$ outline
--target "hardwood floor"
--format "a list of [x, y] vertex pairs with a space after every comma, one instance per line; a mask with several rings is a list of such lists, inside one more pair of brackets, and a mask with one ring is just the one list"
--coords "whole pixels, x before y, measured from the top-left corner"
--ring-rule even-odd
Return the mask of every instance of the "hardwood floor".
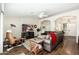
[[[56, 49], [51, 52], [48, 52], [44, 50], [39, 53], [38, 55], [79, 55], [79, 47], [77, 43], [76, 45], [75, 38], [76, 37], [65, 37], [64, 40], [64, 42], [60, 44], [56, 47]], [[17, 47], [6, 53], [2, 53], [2, 55], [19, 55], [20, 53], [24, 53], [26, 55], [32, 55], [34, 54], [30, 52], [23, 46], [19, 46], [21, 47]]]
[[[60, 51], [65, 53], [66, 54], [71, 55], [75, 55], [79, 54], [79, 47], [75, 40], [77, 38], [73, 37], [65, 37], [64, 39], [64, 43], [62, 49], [61, 47]], [[62, 52], [61, 54], [63, 54]]]
[[[79, 50], [78, 49], [79, 47], [78, 47], [78, 44], [76, 43], [75, 38], [73, 38], [71, 37], [71, 39], [69, 39], [67, 38], [67, 39], [66, 38], [64, 43], [64, 49], [66, 53], [68, 53], [68, 54], [79, 54]], [[67, 40], [68, 39], [68, 41]]]

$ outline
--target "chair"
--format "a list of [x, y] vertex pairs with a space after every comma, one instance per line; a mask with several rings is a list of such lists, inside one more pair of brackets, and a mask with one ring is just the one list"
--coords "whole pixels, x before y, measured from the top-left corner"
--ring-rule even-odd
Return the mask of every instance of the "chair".
[[7, 45], [13, 47], [11, 46], [16, 46], [22, 44], [24, 42], [24, 38], [16, 39], [16, 37], [14, 37], [11, 31], [7, 31], [6, 34], [6, 39]]

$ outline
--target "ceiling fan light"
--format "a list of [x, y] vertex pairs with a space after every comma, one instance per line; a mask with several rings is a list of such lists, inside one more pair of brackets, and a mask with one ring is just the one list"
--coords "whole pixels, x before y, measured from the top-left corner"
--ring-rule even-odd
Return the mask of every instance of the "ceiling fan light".
[[39, 13], [41, 14], [37, 17], [42, 18], [49, 16], [44, 13], [46, 12], [41, 12], [43, 13]]

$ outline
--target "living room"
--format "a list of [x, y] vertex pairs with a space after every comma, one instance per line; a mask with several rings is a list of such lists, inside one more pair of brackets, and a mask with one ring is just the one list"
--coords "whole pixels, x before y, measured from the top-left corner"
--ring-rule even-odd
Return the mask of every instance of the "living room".
[[0, 28], [4, 27], [0, 31], [3, 35], [0, 35], [1, 39], [0, 44], [0, 48], [1, 48], [0, 50], [2, 55], [23, 55], [21, 54], [26, 55], [77, 55], [79, 54], [78, 45], [78, 38], [79, 34], [78, 32], [79, 28], [77, 28], [79, 25], [78, 23], [79, 19], [79, 7], [78, 9], [79, 4], [71, 3], [73, 4], [50, 4], [52, 3], [44, 4], [25, 4], [19, 3], [21, 4], [15, 3], [2, 3], [4, 4], [0, 4], [1, 8], [0, 11], [1, 9], [1, 15], [0, 22], [3, 22], [3, 27], [1, 24]]

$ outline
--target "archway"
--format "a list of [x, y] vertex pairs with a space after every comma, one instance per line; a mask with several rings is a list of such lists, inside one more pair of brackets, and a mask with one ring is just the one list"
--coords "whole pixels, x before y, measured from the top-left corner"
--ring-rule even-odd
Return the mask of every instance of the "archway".
[[42, 32], [41, 30], [42, 33], [46, 31], [50, 31], [51, 29], [50, 25], [51, 26], [50, 22], [51, 24], [50, 20], [44, 20], [42, 21], [41, 22], [41, 28]]

